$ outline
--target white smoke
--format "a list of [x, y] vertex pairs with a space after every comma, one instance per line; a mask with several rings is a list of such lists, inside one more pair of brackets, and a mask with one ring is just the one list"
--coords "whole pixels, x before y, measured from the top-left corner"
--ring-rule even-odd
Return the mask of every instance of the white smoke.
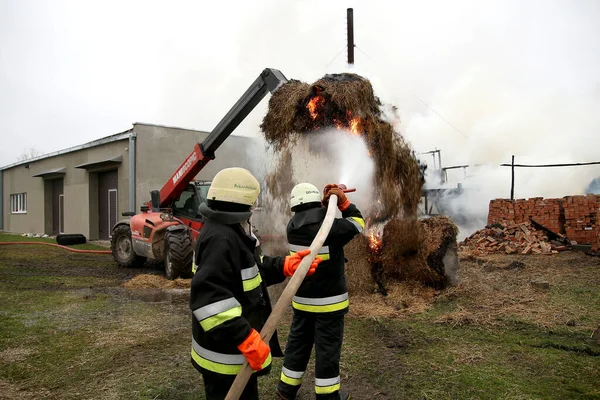
[[[385, 7], [360, 4], [355, 5], [356, 66], [350, 67], [344, 61], [345, 53], [329, 62], [344, 45], [345, 6], [353, 6], [308, 1], [291, 5], [264, 0], [265, 7], [291, 18], [271, 23], [272, 29], [264, 31], [265, 21], [274, 14], [248, 21], [248, 40], [263, 42], [259, 56], [249, 45], [244, 52], [252, 55], [249, 66], [256, 70], [265, 64], [280, 68], [288, 77], [311, 82], [328, 73], [353, 72], [368, 78], [384, 105], [397, 105], [400, 117], [393, 124], [417, 153], [441, 149], [442, 166], [471, 165], [466, 170], [456, 169], [447, 171], [448, 181], [444, 186], [433, 180], [431, 156], [420, 156], [428, 165], [428, 187], [456, 188], [459, 183], [466, 189], [462, 196], [444, 198], [442, 204], [460, 225], [462, 238], [485, 225], [490, 199], [510, 197], [511, 167], [499, 167], [514, 155], [517, 164], [544, 164], [600, 161], [600, 65], [600, 34], [596, 21], [600, 14], [600, 4], [584, 0], [578, 4], [556, 1], [534, 2], [481, 2], [473, 1], [418, 3], [388, 2]], [[558, 197], [583, 193], [593, 178], [600, 176], [600, 166], [555, 168], [515, 168], [515, 198]], [[326, 183], [340, 164], [333, 166], [306, 158], [303, 166], [295, 166], [294, 174], [321, 184]], [[363, 178], [361, 164], [350, 159], [344, 170], [349, 171], [349, 177], [337, 175], [336, 180]], [[369, 189], [359, 189], [351, 198], [361, 202], [360, 196]], [[264, 102], [257, 111], [261, 119], [267, 106]], [[257, 118], [245, 122], [246, 126], [256, 126]], [[367, 187], [359, 182], [355, 185], [348, 181], [349, 186]]]
[[302, 136], [293, 151], [293, 175], [296, 182], [310, 182], [322, 190], [326, 184], [343, 184], [350, 188], [355, 188], [356, 192], [346, 194], [359, 208], [366, 208], [372, 199], [374, 163], [370, 157], [365, 143], [361, 136], [355, 135], [344, 129], [330, 129], [316, 134]]

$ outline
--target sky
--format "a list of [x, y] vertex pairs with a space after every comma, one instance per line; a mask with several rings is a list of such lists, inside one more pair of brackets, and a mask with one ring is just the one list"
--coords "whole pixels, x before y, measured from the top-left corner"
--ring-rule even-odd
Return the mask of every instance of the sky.
[[[31, 147], [44, 154], [127, 130], [136, 121], [210, 131], [265, 67], [280, 69], [287, 78], [312, 82], [326, 73], [353, 71], [370, 79], [381, 101], [398, 106], [402, 118], [398, 128], [418, 153], [440, 148], [443, 165], [488, 164], [486, 168], [467, 169], [472, 184], [486, 187], [486, 197], [508, 196], [510, 171], [497, 165], [508, 162], [513, 154], [517, 163], [544, 163], [600, 161], [600, 4], [597, 0], [499, 1], [463, 0], [447, 1], [282, 1], [270, 0], [206, 2], [192, 1], [134, 1], [0, 0], [0, 153], [0, 166], [10, 164]], [[517, 171], [516, 196], [557, 196], [582, 193], [590, 179], [600, 175], [600, 166], [563, 169]], [[239, 127], [235, 134], [260, 136], [259, 125], [266, 110], [268, 96]], [[346, 64], [346, 7], [354, 7], [355, 29], [355, 66]], [[462, 169], [449, 173], [449, 185], [464, 180]]]

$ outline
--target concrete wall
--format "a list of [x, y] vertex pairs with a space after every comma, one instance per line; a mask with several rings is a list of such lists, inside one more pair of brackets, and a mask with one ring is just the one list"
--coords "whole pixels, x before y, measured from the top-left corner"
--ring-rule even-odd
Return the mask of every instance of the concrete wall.
[[[48, 233], [48, 225], [51, 226], [51, 209], [47, 202], [47, 196], [44, 189], [44, 178], [31, 176], [46, 171], [65, 167], [64, 184], [64, 233], [81, 233], [92, 239], [97, 238], [97, 222], [90, 222], [98, 218], [97, 207], [97, 199], [90, 198], [90, 177], [96, 173], [74, 167], [78, 165], [121, 156], [123, 161], [117, 165], [118, 171], [118, 205], [119, 213], [129, 210], [128, 197], [128, 177], [129, 171], [128, 160], [128, 140], [121, 140], [113, 142], [31, 162], [28, 169], [22, 164], [3, 171], [3, 190], [4, 230], [10, 232]], [[10, 214], [10, 194], [27, 192], [27, 214]], [[89, 207], [96, 205], [95, 213]]]
[[[133, 128], [136, 134], [136, 172], [135, 207], [129, 207], [129, 143], [127, 138], [80, 150], [65, 153], [31, 162], [28, 169], [23, 164], [2, 170], [3, 212], [3, 230], [10, 232], [50, 233], [52, 226], [51, 198], [45, 189], [45, 179], [31, 175], [54, 169], [65, 168], [64, 183], [64, 233], [82, 233], [92, 240], [98, 237], [98, 180], [97, 171], [74, 168], [78, 165], [123, 156], [118, 168], [118, 220], [123, 219], [121, 212], [133, 210], [139, 212], [140, 206], [150, 200], [150, 190], [160, 190], [177, 168], [193, 150], [195, 144], [206, 138], [209, 133], [178, 128], [136, 123]], [[219, 170], [229, 167], [243, 167], [248, 169], [262, 182], [266, 170], [264, 145], [262, 141], [248, 137], [231, 135], [217, 151], [215, 160], [209, 162], [196, 178], [210, 181]], [[10, 194], [27, 192], [27, 214], [10, 214]]]
[[[3, 203], [4, 213], [4, 230], [10, 232], [23, 232], [44, 233], [44, 206], [45, 202], [44, 189], [44, 179], [31, 177], [32, 173], [31, 166], [28, 170], [25, 166], [21, 165], [10, 169], [3, 171], [3, 189], [4, 199]], [[11, 209], [10, 194], [27, 193], [27, 213], [21, 214], [11, 214]], [[54, 168], [50, 166], [48, 169]]]
[[[196, 143], [200, 142], [207, 137], [209, 133], [197, 131], [143, 124], [134, 124], [134, 130], [137, 136], [136, 153], [136, 212], [140, 212], [138, 207], [150, 201], [150, 191], [155, 189], [159, 191], [189, 154], [191, 154]], [[241, 167], [249, 169], [257, 178], [262, 179], [261, 173], [256, 170], [256, 165], [260, 164], [261, 151], [261, 145], [257, 140], [247, 137], [232, 135], [224, 141], [220, 148], [216, 151], [215, 159], [209, 162], [195, 179], [204, 180], [211, 180], [219, 170], [229, 167]]]

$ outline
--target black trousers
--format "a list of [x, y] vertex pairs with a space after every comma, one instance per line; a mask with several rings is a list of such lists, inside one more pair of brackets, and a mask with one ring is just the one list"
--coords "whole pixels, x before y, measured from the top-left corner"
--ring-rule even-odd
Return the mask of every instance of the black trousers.
[[[225, 375], [214, 373], [207, 371], [203, 371], [202, 374], [204, 382], [206, 400], [224, 400], [227, 394], [236, 377], [235, 375]], [[253, 374], [250, 378], [239, 400], [258, 400], [258, 383], [256, 374]]]
[[290, 333], [284, 355], [284, 361], [281, 378], [278, 384], [278, 391], [288, 399], [294, 399], [301, 385], [304, 373], [308, 364], [313, 346], [315, 347], [315, 391], [317, 399], [340, 399], [339, 391], [340, 381], [339, 364], [343, 339], [344, 323], [344, 313], [329, 314], [325, 313], [313, 313], [301, 312], [294, 310], [294, 314]]

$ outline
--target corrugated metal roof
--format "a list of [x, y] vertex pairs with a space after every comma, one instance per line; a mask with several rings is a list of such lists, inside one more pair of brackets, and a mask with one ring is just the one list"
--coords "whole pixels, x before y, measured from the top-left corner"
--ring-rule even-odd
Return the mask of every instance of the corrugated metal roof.
[[44, 154], [40, 156], [10, 164], [0, 168], [0, 170], [4, 170], [12, 168], [21, 165], [30, 163], [44, 159], [68, 153], [109, 143], [121, 140], [128, 139], [133, 130], [133, 128], [126, 131], [80, 145], [61, 150], [55, 152]]
[[[92, 147], [98, 146], [120, 140], [128, 139], [131, 133], [134, 132], [134, 128], [122, 132], [80, 145], [50, 153], [22, 161], [20, 161], [1, 167], [0, 166], [0, 171], [12, 168], [21, 165], [68, 153]], [[166, 128], [171, 129], [178, 129], [186, 131], [203, 133], [208, 135], [210, 132], [178, 127], [163, 125], [140, 122], [135, 122], [132, 126], [141, 125]], [[237, 135], [232, 133], [230, 136], [240, 138], [253, 139], [253, 136]]]

